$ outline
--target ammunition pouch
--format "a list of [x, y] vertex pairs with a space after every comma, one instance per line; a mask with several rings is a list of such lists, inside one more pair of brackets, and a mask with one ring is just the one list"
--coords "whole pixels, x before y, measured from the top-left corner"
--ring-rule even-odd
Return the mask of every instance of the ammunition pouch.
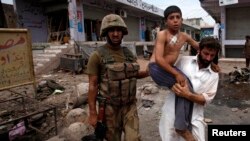
[[136, 100], [136, 95], [137, 89], [136, 85], [137, 83], [137, 79], [136, 78], [132, 78], [128, 80], [130, 81], [129, 84], [129, 92], [130, 96], [129, 94], [130, 98], [129, 96], [129, 101], [133, 101], [132, 102]]
[[129, 78], [138, 76], [139, 68], [140, 68], [139, 64], [135, 63], [125, 63], [125, 70], [126, 78]]
[[106, 79], [107, 77], [108, 79], [113, 81], [127, 79], [125, 78], [130, 78], [138, 76], [138, 74], [140, 67], [137, 63], [112, 63], [114, 64], [109, 64], [105, 67], [107, 67], [106, 75]]
[[124, 105], [130, 103], [135, 102], [136, 98], [136, 85], [138, 73], [140, 68], [138, 63], [136, 63], [136, 58], [133, 54], [128, 48], [124, 47], [122, 47], [124, 55], [124, 62], [119, 62], [115, 60], [113, 56], [109, 54], [107, 47], [103, 46], [96, 50], [100, 53], [101, 59], [101, 66], [99, 84], [99, 92], [102, 96], [106, 98], [106, 104], [117, 105]]
[[102, 95], [102, 96], [106, 98], [106, 104], [117, 105], [117, 106], [122, 105], [126, 105], [126, 104], [134, 102], [136, 99], [136, 87], [137, 79], [135, 78], [129, 78], [131, 79], [127, 79], [116, 81], [114, 81], [106, 79], [103, 80], [103, 83], [100, 84], [100, 92]]
[[114, 81], [117, 80], [121, 80], [126, 78], [125, 72], [125, 68], [124, 63], [116, 63], [112, 64], [108, 64], [107, 67], [107, 72], [106, 70], [107, 74], [107, 78], [110, 78], [108, 79]]

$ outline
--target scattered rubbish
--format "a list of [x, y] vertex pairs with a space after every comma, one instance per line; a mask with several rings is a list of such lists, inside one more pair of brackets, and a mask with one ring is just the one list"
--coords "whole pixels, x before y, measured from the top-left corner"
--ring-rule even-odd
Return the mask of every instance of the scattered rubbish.
[[142, 106], [145, 108], [149, 108], [153, 106], [155, 104], [154, 101], [150, 100], [142, 99], [141, 103], [142, 101]]
[[52, 76], [53, 75], [50, 74], [46, 75], [42, 75], [43, 78], [48, 78]]
[[240, 109], [236, 108], [232, 108], [231, 110], [232, 112], [236, 112]]
[[12, 114], [13, 112], [14, 111], [3, 110], [1, 111], [0, 112], [0, 117], [8, 116]]
[[244, 113], [248, 113], [248, 109], [244, 109], [243, 112]]
[[60, 59], [60, 68], [64, 70], [68, 70], [73, 72], [77, 74], [81, 73], [82, 72], [83, 72], [85, 65], [85, 61], [82, 54], [67, 54], [67, 53], [63, 55]]
[[147, 95], [151, 94], [155, 94], [159, 93], [159, 89], [155, 84], [151, 84], [147, 83], [149, 84], [145, 84], [137, 89], [140, 91], [142, 91], [140, 92]]
[[63, 91], [56, 89], [52, 94], [52, 95], [59, 94], [63, 93]]
[[212, 123], [213, 122], [212, 119], [206, 118], [204, 118], [204, 122], [208, 123]]
[[247, 68], [242, 68], [234, 67], [235, 70], [231, 72], [229, 72], [230, 82], [233, 83], [239, 84], [239, 82], [247, 82], [249, 78], [250, 74], [250, 70]]
[[65, 88], [57, 83], [53, 80], [49, 79], [45, 80], [43, 80], [38, 84], [37, 89], [37, 99], [41, 99], [40, 100], [44, 99], [48, 96], [52, 94], [57, 94], [64, 93], [62, 92], [66, 89]]
[[24, 121], [22, 121], [20, 122], [12, 128], [12, 129], [9, 133], [9, 140], [12, 141], [19, 136], [21, 136], [25, 134], [26, 129]]

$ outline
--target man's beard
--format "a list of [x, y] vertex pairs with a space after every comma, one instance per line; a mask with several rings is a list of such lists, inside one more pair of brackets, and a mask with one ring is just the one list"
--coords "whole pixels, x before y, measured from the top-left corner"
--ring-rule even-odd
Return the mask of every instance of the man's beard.
[[198, 54], [198, 59], [199, 63], [205, 67], [208, 67], [210, 63], [211, 65], [212, 61], [210, 61], [204, 60], [200, 54]]
[[106, 35], [107, 42], [112, 46], [119, 46], [120, 45], [122, 40], [118, 43], [113, 43], [108, 35], [107, 37]]

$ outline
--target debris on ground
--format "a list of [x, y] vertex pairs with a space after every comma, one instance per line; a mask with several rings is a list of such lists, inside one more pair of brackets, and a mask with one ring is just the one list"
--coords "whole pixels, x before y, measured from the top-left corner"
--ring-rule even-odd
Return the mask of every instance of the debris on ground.
[[140, 92], [141, 94], [142, 92], [142, 95], [156, 94], [159, 93], [159, 88], [155, 86], [157, 85], [148, 83], [146, 84], [145, 84], [138, 88], [138, 89]]
[[234, 67], [235, 70], [230, 72], [229, 73], [230, 81], [231, 83], [235, 83], [248, 82], [250, 74], [250, 70], [248, 68], [244, 68]]
[[141, 103], [142, 101], [142, 106], [145, 108], [149, 108], [153, 106], [155, 104], [153, 100], [142, 99]]
[[208, 118], [204, 118], [204, 122], [208, 123], [212, 123], [213, 122], [212, 119]]
[[47, 98], [50, 95], [55, 94], [59, 94], [64, 93], [62, 92], [66, 89], [64, 87], [57, 83], [53, 80], [49, 79], [44, 80], [40, 81], [37, 87], [36, 94], [37, 92], [37, 99], [40, 100]]
[[240, 109], [238, 108], [232, 108], [232, 110], [231, 108], [232, 112], [236, 112]]

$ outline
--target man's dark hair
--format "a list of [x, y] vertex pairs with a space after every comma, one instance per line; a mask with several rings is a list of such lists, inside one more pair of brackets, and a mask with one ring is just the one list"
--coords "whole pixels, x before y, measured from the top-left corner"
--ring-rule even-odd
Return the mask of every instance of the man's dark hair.
[[214, 37], [206, 37], [202, 38], [199, 44], [199, 50], [201, 50], [205, 48], [205, 47], [211, 49], [213, 49], [217, 51], [217, 53], [214, 59], [213, 58], [213, 63], [216, 64], [218, 64], [219, 60], [219, 53], [221, 49], [221, 46], [217, 38], [216, 40]]
[[199, 49], [201, 50], [205, 48], [206, 47], [211, 49], [215, 49], [218, 53], [221, 49], [221, 46], [218, 40], [212, 37], [206, 37], [202, 38], [199, 45]]
[[181, 9], [177, 6], [173, 5], [168, 7], [167, 7], [164, 12], [164, 18], [167, 19], [170, 14], [178, 12], [176, 13], [180, 13], [181, 17], [182, 15]]

